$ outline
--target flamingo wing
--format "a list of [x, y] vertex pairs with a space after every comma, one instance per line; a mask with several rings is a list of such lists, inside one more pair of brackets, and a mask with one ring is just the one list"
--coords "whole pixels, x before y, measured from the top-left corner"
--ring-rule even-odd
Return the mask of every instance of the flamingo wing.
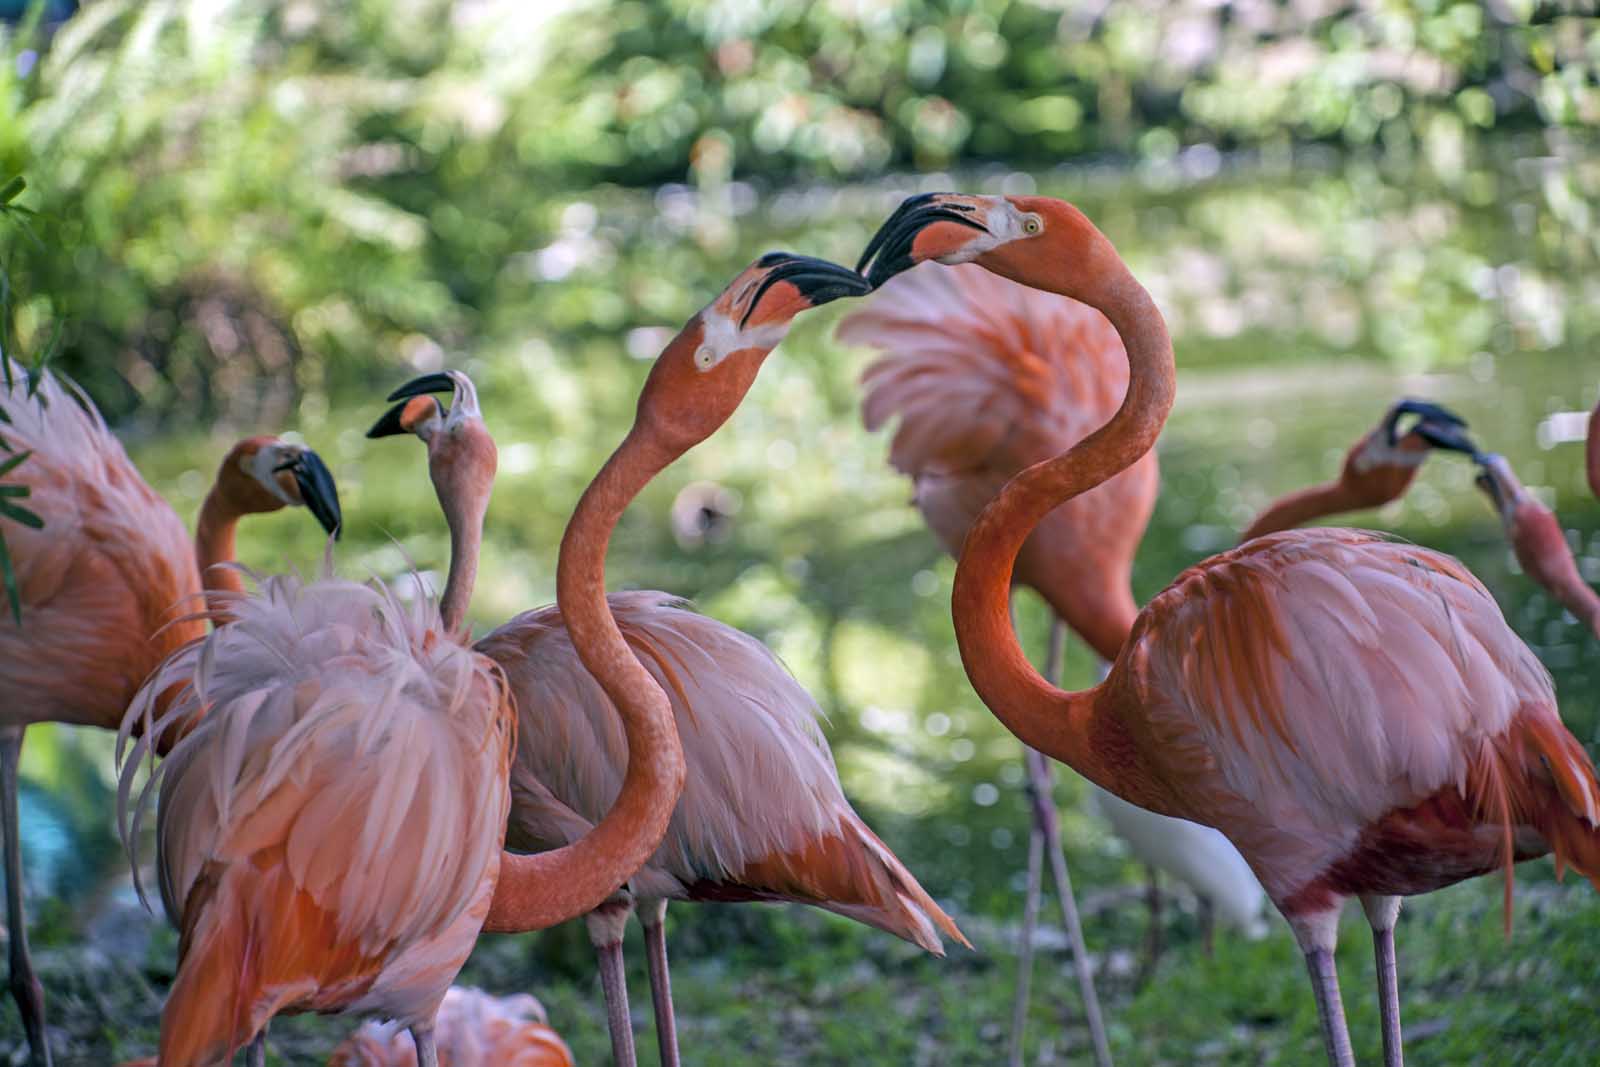
[[1226, 829], [1280, 903], [1304, 877], [1358, 851], [1363, 832], [1447, 794], [1457, 799], [1464, 833], [1487, 832], [1491, 843], [1526, 822], [1545, 832], [1533, 810], [1514, 796], [1528, 775], [1561, 793], [1591, 825], [1600, 799], [1586, 755], [1560, 724], [1552, 681], [1535, 656], [1509, 629], [1489, 592], [1458, 561], [1436, 552], [1356, 530], [1313, 529], [1270, 535], [1193, 567], [1150, 604], [1135, 630], [1114, 684], [1131, 684], [1149, 710], [1138, 725], [1173, 789], [1171, 811]]
[[449, 641], [430, 604], [407, 608], [382, 589], [329, 579], [309, 583], [275, 577], [227, 606], [235, 621], [176, 653], [150, 680], [129, 712], [126, 731], [150, 716], [158, 693], [176, 684], [180, 694], [147, 731], [122, 769], [122, 816], [139, 756], [166, 730], [197, 711], [206, 715], [159, 766], [144, 794], [160, 784], [157, 840], [163, 902], [182, 933], [179, 973], [164, 1016], [162, 1063], [202, 1063], [246, 1041], [275, 1011], [377, 1009], [411, 1022], [427, 1020], [470, 950], [492, 894], [509, 803], [505, 777], [516, 726], [503, 677], [492, 662]]
[[[654, 591], [611, 593], [610, 608], [633, 651], [670, 697], [690, 771], [661, 848], [631, 885], [644, 896], [733, 900], [796, 900], [839, 911], [938, 951], [938, 929], [960, 939], [959, 931], [852, 809], [842, 790], [814, 700], [763, 644], [748, 635], [693, 611], [681, 600]], [[481, 640], [477, 648], [501, 664], [511, 683], [522, 719], [512, 775], [512, 841], [549, 848], [565, 843], [572, 831], [601, 817], [619, 792], [626, 764], [626, 745], [613, 704], [578, 659], [557, 609], [553, 606], [520, 615]]]
[[0, 691], [30, 694], [27, 701], [10, 701], [4, 713], [24, 722], [59, 721], [113, 728], [145, 677], [195, 629], [162, 628], [198, 603], [199, 581], [192, 545], [179, 518], [142, 478], [93, 405], [71, 383], [45, 372], [31, 392], [20, 367], [10, 362], [11, 387], [0, 376], [0, 435], [14, 454], [31, 453], [6, 479], [30, 490], [24, 505], [44, 520], [43, 530], [8, 521], [3, 532], [18, 584], [25, 619], [19, 627], [8, 608], [0, 612]]

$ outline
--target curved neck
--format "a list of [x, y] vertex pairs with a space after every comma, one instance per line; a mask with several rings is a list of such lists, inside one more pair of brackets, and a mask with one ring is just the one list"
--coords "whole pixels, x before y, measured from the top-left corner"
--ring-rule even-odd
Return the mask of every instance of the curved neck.
[[1558, 552], [1548, 552], [1545, 559], [1521, 558], [1523, 569], [1541, 580], [1551, 594], [1589, 630], [1600, 639], [1600, 595], [1584, 581], [1576, 562], [1563, 541]]
[[451, 500], [442, 501], [450, 534], [451, 554], [447, 579], [440, 601], [440, 613], [447, 632], [457, 636], [465, 635], [466, 613], [474, 589], [479, 555], [481, 549], [486, 501], [480, 507]]
[[612, 615], [605, 592], [604, 561], [611, 534], [627, 505], [655, 474], [672, 462], [680, 452], [661, 444], [648, 430], [635, 426], [586, 490], [567, 528], [561, 547], [557, 579], [558, 608], [580, 659], [615, 704], [623, 723], [630, 757], [621, 789], [609, 812], [587, 835], [560, 849], [529, 856], [506, 854], [484, 931], [517, 932], [548, 927], [593, 910], [642, 867], [660, 843], [684, 783], [685, 764], [668, 698], [626, 644]]
[[237, 507], [229, 503], [219, 484], [213, 486], [202, 503], [196, 526], [195, 547], [201, 582], [209, 608], [220, 613], [220, 605], [225, 602], [209, 595], [217, 592], [244, 594], [244, 584], [236, 568], [217, 565], [234, 562], [236, 555], [236, 529], [242, 513]]
[[1097, 707], [1110, 682], [1076, 694], [1062, 691], [1040, 676], [1023, 652], [1007, 612], [1009, 588], [1016, 556], [1027, 537], [1050, 510], [1127, 468], [1152, 447], [1174, 400], [1175, 380], [1173, 353], [1165, 324], [1151, 297], [1118, 260], [1113, 271], [1106, 271], [1095, 295], [1070, 294], [1102, 311], [1121, 336], [1129, 361], [1129, 385], [1122, 406], [1107, 424], [1063, 454], [1025, 469], [1009, 482], [983, 512], [968, 535], [955, 575], [952, 611], [965, 670], [980, 697], [1007, 728], [1027, 744], [1067, 764], [1099, 784], [1114, 788], [1119, 770], [1105, 759], [1106, 746], [1091, 743], [1102, 728], [1116, 729], [1114, 715], [1099, 716]]
[[1362, 502], [1341, 482], [1330, 482], [1287, 494], [1268, 506], [1250, 525], [1241, 536], [1240, 543], [1271, 533], [1293, 528], [1319, 518], [1362, 509]]

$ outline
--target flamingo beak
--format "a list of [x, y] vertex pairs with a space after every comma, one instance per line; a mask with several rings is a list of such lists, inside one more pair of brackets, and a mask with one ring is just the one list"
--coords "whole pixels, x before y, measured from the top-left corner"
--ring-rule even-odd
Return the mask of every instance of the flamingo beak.
[[1388, 414], [1385, 424], [1390, 445], [1398, 443], [1399, 434], [1398, 423], [1403, 415], [1415, 415], [1419, 420], [1410, 428], [1432, 447], [1460, 452], [1476, 458], [1482, 454], [1466, 432], [1467, 423], [1463, 418], [1445, 407], [1426, 401], [1408, 398], [1397, 403]]
[[923, 261], [943, 258], [958, 252], [971, 241], [974, 233], [989, 234], [988, 229], [979, 216], [976, 198], [947, 193], [929, 193], [907, 198], [872, 237], [857, 266], [875, 290], [891, 277]]
[[[759, 259], [756, 266], [768, 272], [761, 278], [739, 322], [740, 329], [750, 325], [758, 310], [764, 311], [756, 324], [790, 318], [801, 310], [817, 307], [840, 298], [861, 296], [871, 292], [872, 288], [864, 277], [853, 270], [826, 260], [784, 252], [772, 252]], [[798, 295], [800, 306], [790, 309], [790, 304], [781, 302], [762, 308], [763, 298], [783, 290], [774, 288], [785, 282]]]
[[1499, 454], [1487, 453], [1479, 453], [1474, 457], [1481, 469], [1475, 479], [1475, 484], [1489, 496], [1497, 512], [1503, 512], [1505, 504], [1505, 494], [1499, 478], [1499, 465], [1505, 462]]
[[446, 413], [442, 404], [432, 397], [411, 397], [396, 404], [377, 420], [365, 435], [371, 439], [410, 433], [415, 426], [429, 413], [442, 417]]
[[274, 472], [289, 471], [294, 478], [304, 504], [325, 530], [337, 540], [342, 533], [342, 515], [336, 485], [331, 473], [321, 458], [313, 451], [305, 448], [294, 458], [274, 468]]

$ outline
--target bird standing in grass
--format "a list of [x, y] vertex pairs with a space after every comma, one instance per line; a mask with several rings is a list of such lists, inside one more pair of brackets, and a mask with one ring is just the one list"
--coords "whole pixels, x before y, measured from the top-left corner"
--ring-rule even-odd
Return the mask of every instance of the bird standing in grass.
[[[685, 787], [660, 848], [620, 893], [587, 916], [601, 971], [616, 1059], [630, 1064], [634, 1057], [621, 952], [623, 928], [636, 900], [643, 925], [662, 1062], [679, 1062], [663, 923], [666, 901], [789, 901], [816, 905], [898, 935], [941, 954], [941, 932], [965, 943], [958, 929], [854, 811], [844, 797], [814, 701], [760, 642], [659, 592], [610, 593], [604, 601], [627, 647], [668, 698], [688, 766]], [[584, 664], [559, 606], [519, 614], [474, 646], [501, 664], [510, 680], [522, 717], [512, 779], [513, 802], [507, 846], [531, 850], [554, 848], [586, 833], [617, 792], [628, 750], [611, 697]], [[650, 445], [653, 420], [675, 403], [695, 404], [690, 388], [724, 389], [716, 379], [678, 378], [688, 352], [714, 366], [735, 352], [766, 355], [799, 310], [866, 289], [864, 281], [844, 268], [798, 257], [770, 256], [745, 272], [669, 346], [656, 373], [673, 385], [650, 384], [621, 463]], [[433, 399], [411, 398], [378, 420], [373, 435], [410, 431], [430, 440], [445, 410]], [[477, 406], [476, 392], [463, 374], [429, 380], [453, 393], [452, 411]], [[581, 545], [608, 538], [608, 529], [585, 532]]]
[[302, 446], [259, 436], [239, 442], [225, 457], [203, 505], [194, 542], [168, 504], [144, 481], [92, 403], [69, 382], [45, 371], [33, 379], [16, 363], [7, 361], [0, 387], [0, 435], [20, 462], [11, 471], [12, 485], [26, 490], [27, 506], [44, 525], [8, 524], [4, 540], [15, 572], [21, 617], [0, 616], [0, 690], [9, 696], [0, 714], [0, 819], [4, 836], [11, 983], [35, 1065], [51, 1063], [45, 1027], [42, 989], [32, 969], [26, 933], [18, 820], [18, 766], [26, 727], [46, 721], [116, 729], [139, 686], [164, 657], [204, 631], [204, 622], [187, 614], [199, 610], [201, 589], [228, 589], [238, 578], [225, 564], [233, 559], [235, 527], [242, 516], [302, 504], [333, 534], [340, 523], [336, 488], [320, 458]]
[[971, 528], [956, 573], [952, 609], [965, 669], [982, 699], [1015, 735], [1133, 804], [1219, 828], [1237, 846], [1297, 935], [1313, 981], [1328, 1059], [1338, 1067], [1354, 1065], [1333, 959], [1339, 914], [1348, 897], [1359, 896], [1374, 933], [1386, 1065], [1403, 1062], [1394, 932], [1401, 899], [1504, 867], [1508, 919], [1513, 862], [1550, 853], [1594, 880], [1600, 876], [1600, 788], [1585, 750], [1561, 723], [1549, 674], [1506, 624], [1491, 595], [1457, 560], [1352, 529], [1295, 530], [1264, 536], [1191, 567], [1143, 610], [1105, 681], [1083, 692], [1063, 692], [1040, 677], [1017, 644], [1008, 604], [1013, 567], [1028, 536], [1049, 511], [1132, 465], [1153, 446], [1174, 401], [1175, 375], [1171, 342], [1159, 310], [1104, 236], [1075, 207], [1053, 198], [936, 194], [907, 200], [872, 241], [874, 284], [920, 261], [973, 262], [1000, 275], [1096, 306], [1120, 334], [1129, 364], [1127, 397], [1110, 422], [1065, 453], [1030, 467], [1008, 482]]
[[[119, 824], [131, 852], [147, 797], [158, 787], [157, 864], [165, 913], [180, 931], [178, 970], [162, 1014], [159, 1062], [163, 1067], [206, 1067], [227, 1062], [248, 1043], [253, 1064], [263, 1062], [265, 1029], [275, 1014], [300, 1011], [381, 1013], [412, 1029], [423, 1067], [437, 1067], [431, 1034], [433, 1014], [476, 940], [497, 888], [509, 795], [507, 777], [516, 719], [503, 675], [494, 663], [457, 643], [473, 582], [473, 566], [455, 561], [441, 604], [403, 605], [382, 588], [333, 579], [268, 578], [256, 594], [219, 591], [210, 610], [230, 623], [178, 649], [146, 682], [124, 718], [118, 749], [137, 731], [140, 738], [120, 767]], [[465, 450], [434, 473], [461, 506], [450, 514], [465, 556], [473, 560], [496, 464], [492, 444]], [[131, 790], [141, 757], [181, 734], [132, 805]]]

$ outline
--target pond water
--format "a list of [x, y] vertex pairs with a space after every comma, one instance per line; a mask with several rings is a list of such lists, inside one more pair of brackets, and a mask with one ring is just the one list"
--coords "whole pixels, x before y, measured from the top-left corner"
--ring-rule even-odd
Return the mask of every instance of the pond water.
[[[423, 340], [396, 355], [392, 381], [335, 384], [303, 403], [298, 427], [339, 477], [348, 524], [336, 563], [349, 576], [442, 572], [448, 544], [414, 440], [364, 441], [383, 394], [415, 371], [447, 363], [472, 370], [503, 457], [474, 611], [484, 626], [552, 598], [554, 548], [572, 500], [625, 428], [649, 354], [755, 252], [780, 245], [849, 262], [897, 197], [915, 189], [1037, 190], [1074, 199], [1112, 238], [1156, 295], [1174, 330], [1181, 373], [1177, 407], [1161, 442], [1162, 493], [1136, 572], [1136, 595], [1147, 600], [1186, 565], [1233, 543], [1241, 526], [1274, 495], [1335, 475], [1342, 453], [1400, 395], [1426, 396], [1461, 411], [1484, 447], [1503, 452], [1562, 516], [1589, 579], [1600, 579], [1600, 508], [1583, 487], [1580, 446], [1559, 414], [1592, 408], [1600, 381], [1600, 274], [1596, 274], [1600, 156], [1586, 147], [1531, 141], [1424, 163], [1305, 155], [1237, 161], [1200, 149], [1135, 169], [1089, 166], [1036, 175], [984, 172], [847, 188], [590, 191], [549, 200], [550, 235], [505, 271], [504, 295], [456, 351]], [[847, 791], [934, 893], [963, 910], [1011, 916], [1027, 838], [1016, 745], [972, 695], [956, 658], [948, 606], [952, 570], [908, 504], [908, 486], [886, 466], [884, 440], [859, 428], [855, 379], [871, 354], [832, 341], [833, 308], [795, 329], [730, 427], [661, 478], [623, 522], [611, 556], [611, 584], [665, 588], [768, 641], [823, 704]], [[1600, 751], [1600, 646], [1516, 570], [1468, 463], [1449, 456], [1430, 461], [1407, 501], [1356, 520], [1456, 554], [1490, 585], [1514, 626], [1554, 671], [1568, 721], [1593, 751]], [[31, 894], [93, 910], [86, 902], [126, 898], [127, 872], [111, 831], [111, 738], [105, 734], [35, 729], [25, 750], [24, 842]], [[191, 436], [135, 443], [135, 460], [190, 521], [225, 439]], [[1083, 806], [1077, 782], [1060, 788], [1072, 856], [1090, 885], [1134, 877], [1132, 864]], [[321, 543], [303, 514], [260, 519], [241, 537], [240, 558], [267, 567], [317, 567]], [[688, 548], [676, 543], [668, 516], [675, 494], [693, 482], [714, 482], [733, 512], [721, 538]], [[1021, 619], [1030, 648], [1042, 646], [1044, 614], [1028, 601]], [[1074, 648], [1068, 680], [1089, 679], [1088, 656]]]

